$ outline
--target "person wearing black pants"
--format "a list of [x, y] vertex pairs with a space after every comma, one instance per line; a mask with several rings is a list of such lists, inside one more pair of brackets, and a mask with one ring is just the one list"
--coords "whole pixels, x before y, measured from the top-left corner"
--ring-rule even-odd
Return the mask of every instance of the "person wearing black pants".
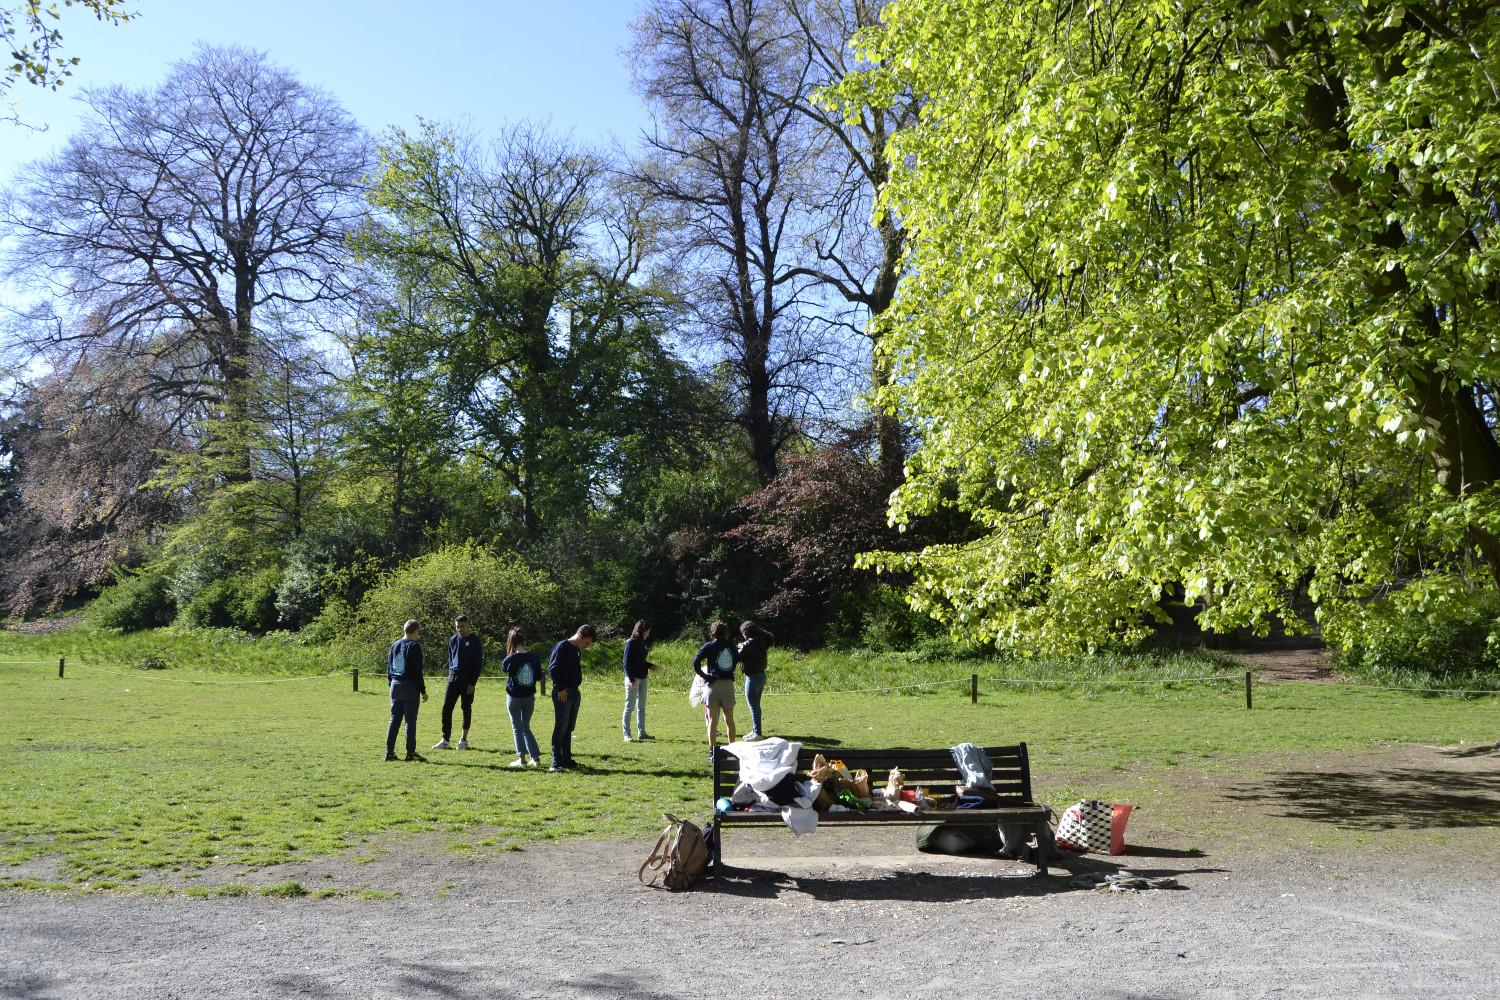
[[449, 674], [442, 712], [442, 739], [434, 745], [433, 750], [453, 748], [450, 741], [455, 703], [462, 703], [462, 730], [457, 749], [466, 750], [470, 748], [466, 738], [471, 724], [475, 688], [482, 669], [482, 638], [472, 631], [465, 615], [459, 615], [455, 620], [456, 633], [449, 641]]
[[428, 699], [423, 672], [422, 650], [418, 641], [419, 623], [415, 620], [409, 620], [404, 624], [403, 637], [394, 642], [388, 654], [387, 674], [390, 685], [391, 712], [385, 761], [396, 761], [395, 744], [402, 722], [406, 727], [406, 761], [426, 761], [416, 750], [416, 723], [420, 703]]
[[581, 651], [590, 647], [595, 639], [595, 631], [592, 626], [586, 624], [579, 627], [573, 636], [556, 644], [551, 653], [548, 674], [553, 683], [552, 697], [555, 716], [551, 747], [552, 756], [551, 773], [575, 768], [571, 750], [572, 735], [576, 725], [580, 703], [581, 667]]

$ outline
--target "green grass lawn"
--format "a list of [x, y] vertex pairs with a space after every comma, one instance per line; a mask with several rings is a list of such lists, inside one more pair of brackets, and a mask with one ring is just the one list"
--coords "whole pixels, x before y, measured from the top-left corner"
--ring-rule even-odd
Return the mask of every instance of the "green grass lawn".
[[[454, 851], [500, 851], [535, 839], [648, 834], [667, 810], [702, 820], [710, 810], [702, 718], [673, 687], [687, 687], [680, 656], [652, 694], [649, 717], [658, 742], [624, 745], [618, 728], [622, 699], [613, 670], [596, 665], [585, 690], [575, 752], [584, 770], [562, 775], [515, 770], [502, 686], [486, 680], [477, 698], [473, 752], [434, 752], [432, 765], [382, 762], [388, 704], [379, 677], [368, 676], [356, 695], [346, 676], [265, 684], [185, 684], [319, 673], [316, 649], [171, 636], [97, 637], [77, 630], [44, 637], [4, 636], [0, 643], [0, 688], [12, 722], [0, 731], [0, 865], [55, 855], [67, 880], [121, 885], [160, 869], [186, 872], [213, 864], [261, 865], [383, 843], [376, 835], [447, 831]], [[1496, 738], [1494, 699], [1471, 700], [1302, 685], [1258, 688], [1255, 711], [1244, 710], [1242, 692], [1228, 685], [1092, 686], [1058, 690], [1006, 689], [987, 683], [979, 705], [970, 705], [966, 686], [936, 687], [914, 695], [795, 694], [795, 689], [845, 689], [903, 677], [899, 660], [874, 663], [824, 654], [813, 671], [773, 659], [767, 731], [815, 746], [945, 746], [960, 742], [1029, 742], [1036, 766], [1086, 772], [1197, 760], [1209, 768], [1221, 756], [1270, 750], [1356, 749], [1394, 740], [1439, 743]], [[1180, 675], [1213, 670], [1213, 660], [1122, 658], [1112, 664], [1053, 664], [1083, 677]], [[420, 713], [423, 750], [437, 739], [442, 679], [428, 679], [433, 698]], [[151, 650], [167, 650], [168, 670], [141, 670], [130, 665]], [[535, 726], [544, 748], [550, 733], [551, 707], [541, 704]], [[952, 676], [970, 672], [970, 664], [919, 665]], [[61, 653], [76, 665], [59, 681], [54, 660]]]

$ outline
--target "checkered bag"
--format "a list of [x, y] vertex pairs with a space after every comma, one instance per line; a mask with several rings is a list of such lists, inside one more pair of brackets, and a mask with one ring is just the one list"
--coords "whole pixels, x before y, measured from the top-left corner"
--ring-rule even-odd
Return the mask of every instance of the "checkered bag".
[[1123, 853], [1125, 828], [1133, 806], [1107, 804], [1094, 799], [1079, 802], [1065, 810], [1060, 819], [1056, 832], [1056, 841], [1059, 846], [1075, 850], [1114, 854]]

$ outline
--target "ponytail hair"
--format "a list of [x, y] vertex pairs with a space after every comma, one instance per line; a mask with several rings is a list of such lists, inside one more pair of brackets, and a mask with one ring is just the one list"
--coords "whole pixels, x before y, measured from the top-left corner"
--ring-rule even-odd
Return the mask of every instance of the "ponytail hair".
[[741, 634], [747, 638], [761, 638], [768, 646], [775, 645], [775, 637], [773, 633], [752, 621], [744, 621], [740, 627]]
[[507, 655], [515, 653], [518, 648], [526, 644], [526, 637], [523, 631], [520, 627], [514, 627], [508, 632], [506, 643], [506, 649]]
[[650, 631], [650, 627], [647, 621], [643, 620], [638, 620], [633, 627], [630, 637], [635, 639], [644, 640]]
[[728, 641], [729, 630], [727, 624], [721, 621], [715, 621], [711, 626], [709, 634], [711, 640], [718, 641]]

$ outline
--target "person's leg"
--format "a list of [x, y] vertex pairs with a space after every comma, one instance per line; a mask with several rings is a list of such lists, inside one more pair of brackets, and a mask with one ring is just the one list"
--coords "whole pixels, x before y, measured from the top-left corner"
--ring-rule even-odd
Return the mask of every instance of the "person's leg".
[[566, 755], [565, 759], [570, 768], [574, 763], [572, 751], [572, 739], [581, 706], [581, 692], [575, 688], [570, 691], [568, 703], [570, 707], [564, 741]]
[[525, 724], [521, 709], [521, 700], [507, 695], [506, 704], [508, 714], [510, 718], [513, 731], [513, 739], [518, 758], [525, 759], [528, 755], [528, 750], [522, 734]]
[[474, 694], [469, 691], [469, 685], [464, 685], [461, 689], [460, 700], [462, 715], [462, 727], [461, 740], [466, 742], [472, 719], [472, 708], [474, 701]]
[[417, 740], [416, 733], [418, 712], [421, 703], [419, 697], [412, 697], [406, 701], [406, 747], [408, 756], [415, 756], [417, 752]]
[[554, 711], [554, 725], [551, 741], [551, 767], [560, 768], [566, 763], [566, 759], [563, 743], [567, 725], [566, 715], [569, 708], [568, 702], [560, 700], [560, 691], [554, 684], [551, 695]]
[[637, 682], [636, 704], [637, 718], [637, 734], [643, 738], [647, 735], [646, 724], [646, 705], [648, 686], [648, 678], [642, 677]]
[[387, 739], [387, 756], [394, 755], [396, 741], [404, 714], [406, 702], [404, 698], [399, 698], [393, 695], [391, 699], [390, 712], [390, 720]]
[[736, 742], [736, 733], [734, 721], [734, 713], [732, 707], [727, 707], [723, 709], [728, 737], [728, 742], [732, 743]]
[[624, 682], [625, 703], [622, 718], [622, 728], [624, 736], [627, 740], [631, 738], [631, 716], [637, 701], [638, 693], [637, 685], [644, 682], [634, 681], [627, 677]]
[[716, 743], [718, 727], [718, 723], [720, 710], [715, 707], [709, 707], [709, 718], [707, 724], [707, 735], [711, 750]]
[[765, 686], [766, 677], [764, 673], [746, 675], [745, 684], [745, 695], [752, 717], [752, 732], [757, 735], [763, 734], [761, 708], [761, 696]]
[[442, 723], [442, 742], [449, 742], [451, 734], [454, 706], [463, 690], [454, 678], [449, 678], [445, 691], [441, 717]]
[[540, 750], [532, 728], [531, 722], [535, 706], [535, 696], [520, 699], [523, 735], [525, 743], [533, 760], [540, 762]]

